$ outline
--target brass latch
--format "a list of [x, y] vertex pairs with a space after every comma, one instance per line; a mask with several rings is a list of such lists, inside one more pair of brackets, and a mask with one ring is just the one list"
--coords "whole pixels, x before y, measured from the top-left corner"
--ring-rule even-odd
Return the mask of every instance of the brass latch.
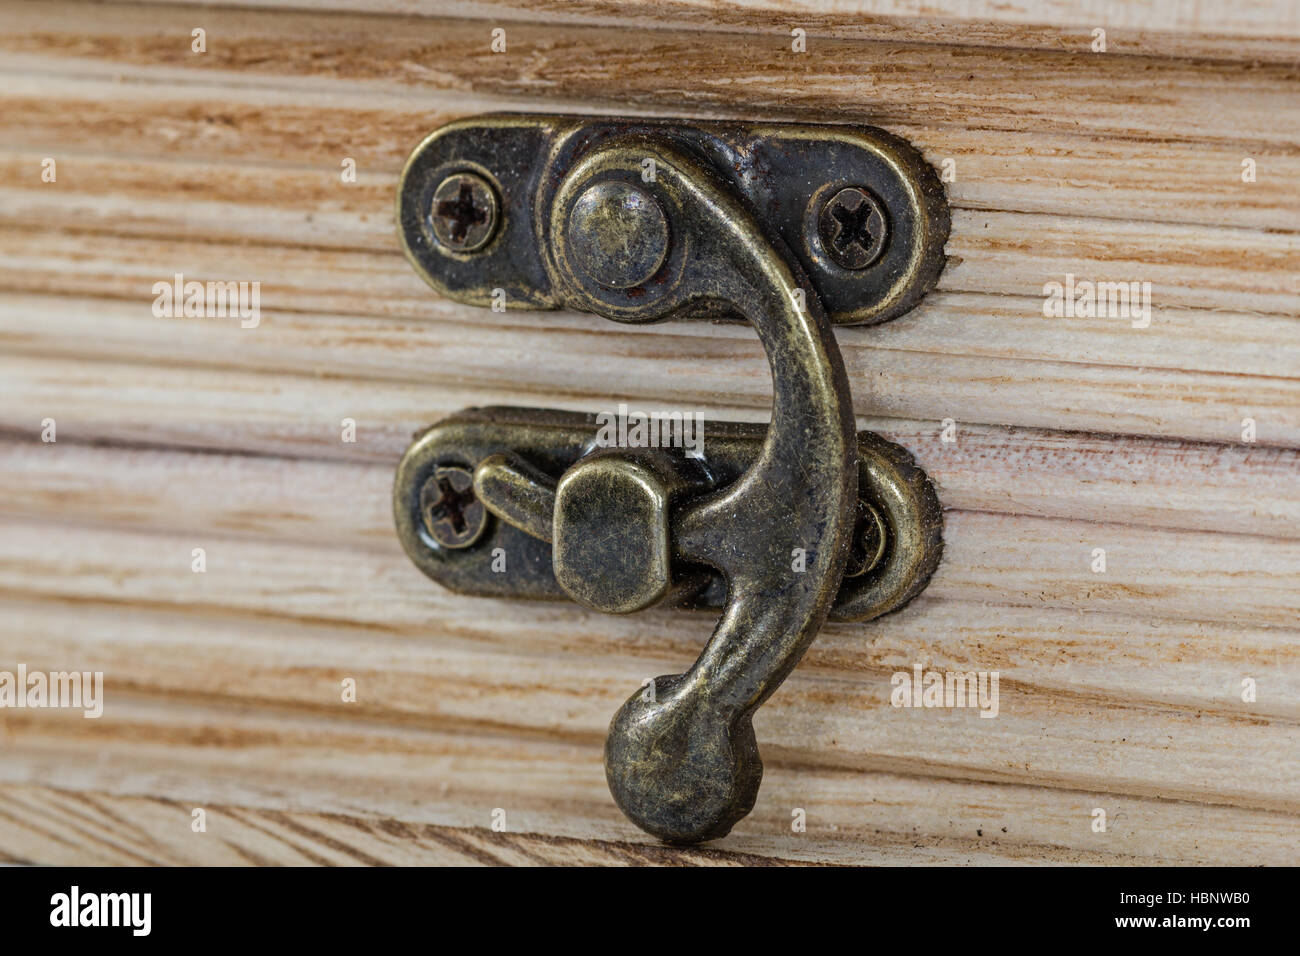
[[623, 614], [661, 603], [722, 611], [714, 636], [688, 672], [656, 679], [652, 695], [639, 691], [614, 716], [606, 743], [606, 772], [615, 801], [636, 824], [667, 841], [692, 842], [724, 836], [754, 805], [762, 772], [751, 716], [796, 665], [826, 618], [864, 621], [899, 608], [923, 589], [941, 557], [942, 514], [931, 484], [904, 449], [856, 428], [849, 387], [831, 325], [883, 322], [908, 310], [936, 283], [950, 220], [941, 185], [914, 148], [880, 130], [838, 126], [693, 124], [520, 115], [477, 118], [444, 126], [416, 148], [402, 175], [397, 208], [405, 253], [438, 292], [462, 302], [519, 309], [571, 308], [630, 323], [702, 317], [749, 320], [767, 351], [775, 389], [769, 426], [711, 422], [702, 447], [608, 447], [595, 416], [519, 408], [470, 409], [436, 425], [417, 438], [400, 463], [393, 492], [397, 532], [415, 564], [446, 587], [468, 594], [573, 600], [599, 610]]

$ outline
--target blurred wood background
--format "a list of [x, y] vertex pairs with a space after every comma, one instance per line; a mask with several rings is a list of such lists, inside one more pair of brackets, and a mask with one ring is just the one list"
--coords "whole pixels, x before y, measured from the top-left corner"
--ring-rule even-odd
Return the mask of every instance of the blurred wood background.
[[[3, 1], [0, 23], [0, 670], [104, 670], [106, 713], [0, 709], [0, 860], [51, 863], [1297, 863], [1300, 793], [1300, 8], [1287, 0], [1047, 3], [866, 0], [628, 2], [273, 0], [224, 5]], [[423, 134], [454, 117], [508, 109], [868, 123], [905, 135], [937, 166], [953, 159], [953, 231], [941, 286], [912, 314], [883, 328], [838, 329], [861, 423], [909, 447], [936, 481], [946, 510], [946, 557], [928, 591], [905, 611], [865, 626], [830, 626], [755, 722], [767, 771], [757, 808], [726, 840], [690, 852], [663, 848], [623, 819], [607, 793], [600, 754], [608, 718], [644, 678], [683, 670], [712, 630], [710, 618], [660, 611], [613, 619], [577, 608], [454, 597], [424, 579], [399, 550], [388, 509], [392, 470], [414, 431], [469, 404], [703, 409], [710, 418], [764, 420], [771, 389], [764, 356], [747, 327], [701, 324], [625, 327], [580, 314], [493, 314], [437, 299], [402, 258], [392, 222], [396, 177]], [[890, 676], [913, 666], [1001, 672], [1000, 716], [890, 707]], [[1043, 284], [1066, 273], [1093, 280], [1152, 282], [1153, 321], [1042, 317]], [[174, 276], [261, 282], [261, 320], [154, 318], [152, 286]], [[355, 678], [358, 702], [342, 703], [340, 681]], [[191, 572], [192, 549], [205, 549], [207, 572]], [[57, 422], [57, 443], [41, 442], [43, 419]], [[941, 441], [941, 420], [954, 419], [958, 441]], [[356, 420], [356, 442], [341, 441], [342, 419]]]

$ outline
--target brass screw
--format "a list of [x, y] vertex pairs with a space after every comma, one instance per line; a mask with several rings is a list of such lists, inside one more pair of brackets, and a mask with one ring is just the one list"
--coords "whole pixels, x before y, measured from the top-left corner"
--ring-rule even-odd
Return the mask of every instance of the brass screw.
[[885, 557], [888, 541], [888, 531], [886, 523], [877, 509], [865, 500], [859, 499], [857, 506], [857, 519], [851, 541], [851, 551], [845, 574], [846, 578], [857, 577], [867, 573], [877, 567]]
[[420, 498], [420, 512], [426, 529], [438, 544], [449, 549], [462, 549], [473, 545], [481, 536], [486, 526], [487, 513], [481, 501], [476, 498], [473, 488], [473, 475], [469, 470], [457, 467], [438, 467], [422, 487]]
[[498, 202], [492, 187], [481, 177], [471, 173], [459, 173], [446, 177], [436, 189], [431, 204], [430, 216], [433, 232], [438, 241], [449, 249], [459, 252], [472, 252], [485, 246], [494, 233], [498, 218]]
[[843, 268], [851, 270], [863, 269], [877, 260], [885, 248], [888, 227], [883, 208], [878, 199], [867, 190], [856, 187], [848, 187], [838, 191], [825, 203], [819, 215], [818, 226], [823, 245], [833, 261]]

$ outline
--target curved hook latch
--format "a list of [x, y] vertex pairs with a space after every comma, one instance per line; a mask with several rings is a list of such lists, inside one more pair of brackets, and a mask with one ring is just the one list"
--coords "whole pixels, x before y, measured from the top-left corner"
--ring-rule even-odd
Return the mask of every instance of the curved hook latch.
[[[752, 324], [770, 359], [774, 396], [769, 426], [715, 425], [704, 449], [600, 447], [591, 419], [557, 413], [488, 408], [456, 416], [421, 436], [402, 459], [395, 486], [395, 520], [407, 552], [426, 573], [460, 591], [568, 598], [604, 611], [625, 613], [663, 602], [722, 610], [713, 636], [693, 666], [632, 695], [611, 722], [605, 753], [607, 778], [618, 806], [644, 830], [675, 843], [724, 836], [754, 805], [762, 773], [751, 717], [797, 664], [828, 615], [862, 620], [899, 607], [922, 589], [940, 558], [941, 513], [932, 488], [906, 452], [870, 434], [857, 435], [848, 382], [823, 301], [840, 321], [879, 322], [910, 307], [937, 279], [948, 222], [941, 188], [915, 151], [884, 133], [808, 127], [667, 126], [554, 118], [502, 117], [442, 130], [416, 149], [403, 175], [398, 212], [407, 255], [435, 289], [476, 302], [492, 282], [509, 306], [513, 291], [529, 307], [566, 307], [636, 323], [691, 316], [740, 317]], [[483, 572], [485, 535], [493, 538], [492, 554], [516, 551], [516, 578]], [[506, 185], [498, 159], [511, 149], [541, 160]], [[785, 209], [775, 222], [757, 209]], [[812, 172], [825, 180], [809, 191]]]
[[[750, 320], [767, 352], [774, 385], [772, 414], [763, 447], [742, 475], [723, 489], [681, 505], [672, 524], [674, 557], [718, 569], [729, 584], [729, 597], [713, 637], [689, 672], [656, 679], [654, 695], [634, 694], [614, 718], [606, 742], [606, 773], [616, 802], [633, 821], [656, 836], [675, 841], [707, 840], [724, 834], [753, 807], [762, 772], [751, 720], [753, 713], [795, 666], [827, 616], [847, 561], [857, 499], [855, 424], [844, 366], [818, 298], [796, 263], [780, 253], [754, 216], [707, 171], [684, 154], [642, 136], [613, 141], [587, 154], [562, 181], [552, 205], [548, 243], [564, 298], [575, 307], [614, 318], [641, 321], [663, 318], [708, 300]], [[641, 181], [642, 162], [648, 158], [658, 172], [652, 184]], [[629, 305], [626, 288], [646, 289]]]

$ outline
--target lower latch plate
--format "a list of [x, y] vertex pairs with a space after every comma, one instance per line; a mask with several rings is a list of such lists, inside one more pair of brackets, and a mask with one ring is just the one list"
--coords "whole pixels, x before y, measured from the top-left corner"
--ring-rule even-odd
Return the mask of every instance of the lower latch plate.
[[[465, 410], [427, 429], [407, 450], [398, 468], [394, 488], [394, 514], [399, 537], [410, 558], [426, 575], [452, 591], [471, 595], [552, 600], [567, 599], [553, 572], [552, 545], [494, 517], [474, 496], [471, 474], [479, 463], [494, 455], [509, 454], [556, 479], [582, 457], [603, 448], [614, 417], [552, 410], [501, 406]], [[923, 589], [940, 561], [942, 549], [942, 511], [930, 480], [905, 449], [870, 432], [858, 432], [859, 510], [850, 564], [829, 617], [835, 621], [864, 621], [898, 609]], [[768, 426], [763, 424], [708, 421], [708, 441], [701, 441], [703, 424], [670, 417], [659, 421], [661, 447], [669, 454], [693, 461], [711, 488], [725, 488], [746, 470], [761, 450]], [[719, 573], [705, 570], [701, 586], [673, 599], [677, 607], [717, 611], [726, 604], [727, 584]], [[664, 434], [683, 435], [694, 427], [702, 431], [677, 444], [665, 443]], [[691, 451], [692, 437], [699, 443], [698, 458]]]

